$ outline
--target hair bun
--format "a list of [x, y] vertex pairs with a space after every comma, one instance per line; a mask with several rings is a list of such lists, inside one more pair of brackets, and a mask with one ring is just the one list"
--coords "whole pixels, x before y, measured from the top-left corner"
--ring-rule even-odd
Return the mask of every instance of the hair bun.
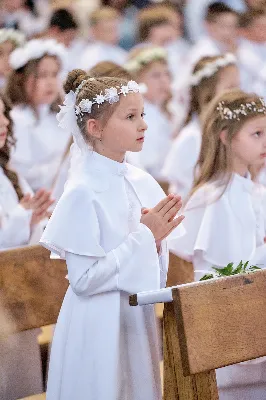
[[66, 92], [67, 95], [71, 90], [75, 92], [77, 88], [84, 79], [88, 79], [90, 77], [86, 72], [86, 71], [79, 69], [75, 69], [70, 72], [69, 72], [66, 80], [63, 86], [65, 92]]

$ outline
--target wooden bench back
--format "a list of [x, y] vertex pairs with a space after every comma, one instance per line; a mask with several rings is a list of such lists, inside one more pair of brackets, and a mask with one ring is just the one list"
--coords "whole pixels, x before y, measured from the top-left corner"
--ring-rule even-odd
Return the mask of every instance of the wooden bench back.
[[13, 333], [35, 328], [55, 323], [57, 319], [64, 296], [68, 286], [68, 282], [65, 277], [67, 273], [65, 262], [61, 260], [51, 260], [49, 251], [40, 246], [29, 246], [0, 252], [0, 304], [2, 309], [1, 313], [10, 319], [9, 327]]

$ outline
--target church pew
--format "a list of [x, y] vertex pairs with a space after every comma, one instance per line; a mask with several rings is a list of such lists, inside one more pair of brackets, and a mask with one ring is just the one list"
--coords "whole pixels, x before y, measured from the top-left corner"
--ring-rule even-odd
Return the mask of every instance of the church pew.
[[[20, 332], [36, 328], [43, 327], [42, 332], [38, 339], [41, 349], [41, 353], [46, 355], [45, 360], [43, 360], [44, 374], [47, 360], [48, 346], [52, 338], [52, 324], [55, 324], [57, 319], [64, 295], [68, 286], [68, 282], [65, 278], [67, 272], [65, 262], [61, 260], [51, 260], [49, 251], [40, 246], [28, 246], [7, 251], [0, 251], [0, 340], [11, 334]], [[29, 400], [44, 400], [46, 395], [29, 396]]]
[[266, 356], [266, 339], [265, 335], [266, 321], [266, 303], [265, 299], [266, 285], [266, 269], [250, 274], [244, 274], [201, 282], [194, 282], [159, 291], [130, 296], [130, 305], [135, 306], [142, 304], [152, 304], [166, 301], [164, 311], [164, 400], [219, 400], [216, 382], [215, 369], [260, 357]]
[[49, 325], [55, 323], [61, 306], [64, 295], [68, 286], [68, 282], [65, 278], [67, 272], [65, 262], [61, 260], [51, 260], [49, 251], [40, 246], [26, 246], [28, 247], [18, 248], [8, 251], [0, 251], [0, 295], [1, 307], [8, 316], [11, 323], [10, 331], [14, 333]]

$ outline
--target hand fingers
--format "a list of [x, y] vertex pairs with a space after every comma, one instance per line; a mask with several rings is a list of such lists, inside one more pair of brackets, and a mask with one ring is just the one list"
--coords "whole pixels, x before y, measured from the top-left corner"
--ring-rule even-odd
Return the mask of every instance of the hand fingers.
[[49, 200], [50, 200], [50, 196], [51, 196], [50, 192], [45, 192], [38, 196], [39, 197], [35, 196], [33, 199], [33, 207], [36, 209], [40, 207], [44, 204]]
[[177, 226], [180, 225], [183, 220], [184, 220], [185, 216], [182, 215], [177, 218], [170, 222], [169, 221], [168, 228], [170, 225], [170, 228], [166, 234], [160, 239], [161, 241], [165, 239], [174, 229], [176, 229]]
[[48, 192], [44, 189], [40, 189], [35, 193], [34, 197], [36, 200], [40, 198], [44, 193], [46, 193]]
[[47, 211], [49, 208], [54, 202], [54, 200], [49, 198], [49, 199], [37, 208], [36, 209], [36, 214], [42, 214], [42, 213]]
[[144, 215], [148, 213], [149, 211], [149, 209], [147, 208], [142, 208], [141, 211], [141, 215]]
[[174, 198], [174, 194], [169, 194], [169, 195], [159, 202], [153, 209], [154, 212], [158, 212], [170, 201]]
[[180, 225], [183, 220], [184, 220], [185, 216], [183, 215], [180, 216], [172, 221], [170, 223], [169, 221], [169, 226], [170, 230], [176, 229], [175, 228], [179, 225]]
[[168, 221], [173, 220], [173, 219], [177, 214], [180, 210], [182, 206], [182, 202], [181, 200], [178, 202], [170, 209], [169, 210], [164, 216], [164, 220]]
[[24, 208], [29, 209], [31, 208], [32, 200], [31, 196], [30, 194], [26, 194], [20, 201], [20, 203]]
[[[159, 212], [161, 215], [161, 216], [165, 216], [170, 209], [175, 206], [176, 206], [177, 203], [181, 202], [181, 197], [179, 196], [174, 196], [174, 198], [166, 204], [165, 205]], [[182, 206], [182, 203], [181, 204]]]

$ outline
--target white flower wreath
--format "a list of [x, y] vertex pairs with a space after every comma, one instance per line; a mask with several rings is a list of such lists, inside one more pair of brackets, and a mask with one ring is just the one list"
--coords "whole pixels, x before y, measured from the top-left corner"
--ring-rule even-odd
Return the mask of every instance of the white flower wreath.
[[[124, 95], [125, 96], [130, 93], [141, 93], [142, 91], [140, 85], [136, 82], [131, 80], [125, 85], [118, 86], [105, 89], [105, 94], [101, 93], [96, 95], [93, 100], [86, 99], [82, 99], [79, 104], [75, 106], [75, 113], [77, 117], [82, 117], [84, 113], [91, 113], [92, 106], [97, 103], [98, 107], [102, 104], [107, 101], [109, 104], [113, 104], [119, 101], [119, 95]], [[76, 97], [84, 84], [88, 80], [83, 80], [75, 92]], [[92, 79], [94, 78], [89, 78]]]
[[16, 30], [12, 29], [0, 29], [0, 44], [6, 42], [6, 41], [10, 41], [13, 42], [16, 47], [18, 47], [22, 46], [25, 42], [26, 39], [24, 34]]
[[15, 70], [21, 68], [27, 64], [30, 60], [39, 59], [45, 55], [56, 56], [61, 62], [63, 64], [66, 56], [66, 52], [64, 46], [52, 39], [45, 40], [39, 39], [33, 39], [28, 42], [22, 47], [15, 49], [11, 54], [9, 59], [11, 67]]
[[251, 113], [252, 114], [266, 114], [266, 104], [264, 99], [263, 98], [259, 98], [259, 104], [257, 104], [253, 101], [249, 103], [241, 104], [239, 108], [233, 109], [228, 108], [230, 107], [225, 106], [225, 102], [223, 101], [218, 104], [217, 110], [219, 111], [221, 119], [224, 120], [230, 120], [235, 119], [239, 121], [240, 121], [240, 116], [246, 116]]
[[126, 63], [124, 67], [127, 71], [135, 73], [139, 71], [142, 67], [150, 63], [155, 61], [166, 60], [167, 58], [167, 51], [164, 49], [159, 47], [155, 47], [153, 48], [149, 48], [145, 49], [145, 48], [138, 54], [133, 58]]
[[226, 54], [215, 61], [207, 63], [203, 68], [193, 74], [190, 81], [191, 86], [197, 86], [204, 78], [208, 78], [215, 74], [219, 69], [225, 67], [229, 65], [235, 65], [237, 61], [236, 57], [232, 54], [228, 53]]

